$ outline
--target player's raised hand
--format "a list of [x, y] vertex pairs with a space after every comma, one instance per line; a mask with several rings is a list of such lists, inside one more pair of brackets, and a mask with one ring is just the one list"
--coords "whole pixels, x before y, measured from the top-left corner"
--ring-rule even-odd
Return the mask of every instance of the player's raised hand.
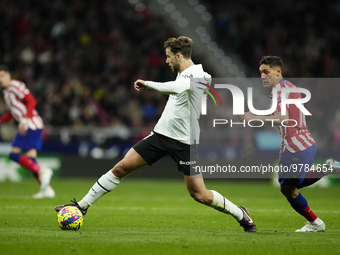
[[145, 85], [145, 81], [140, 79], [136, 80], [134, 83], [134, 87], [137, 91], [146, 90], [147, 88]]

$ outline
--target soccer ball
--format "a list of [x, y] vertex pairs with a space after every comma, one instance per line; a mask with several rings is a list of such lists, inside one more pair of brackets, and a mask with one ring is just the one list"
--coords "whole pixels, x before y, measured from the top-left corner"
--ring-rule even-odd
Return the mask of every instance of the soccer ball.
[[57, 220], [59, 227], [63, 230], [77, 230], [82, 226], [83, 222], [83, 215], [80, 210], [76, 207], [72, 206], [66, 206], [59, 211], [57, 215]]

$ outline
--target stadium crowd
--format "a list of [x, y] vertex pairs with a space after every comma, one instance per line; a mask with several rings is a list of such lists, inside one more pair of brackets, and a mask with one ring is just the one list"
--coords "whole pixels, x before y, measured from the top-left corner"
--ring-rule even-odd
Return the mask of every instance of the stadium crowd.
[[162, 46], [164, 39], [172, 35], [171, 31], [156, 17], [147, 11], [138, 14], [129, 3], [110, 1], [90, 1], [86, 3], [82, 1], [13, 1], [3, 0], [0, 4], [1, 48], [1, 59], [3, 63], [8, 65], [14, 78], [23, 80], [39, 102], [37, 109], [41, 114], [46, 125], [60, 126], [79, 125], [91, 125], [104, 127], [121, 123], [128, 126], [135, 126], [152, 122], [159, 113], [158, 105], [164, 105], [166, 98], [161, 96], [157, 93], [146, 93], [137, 96], [133, 88], [133, 83], [137, 77], [158, 80], [164, 80], [171, 79], [171, 73], [165, 64], [165, 58]]
[[248, 76], [259, 75], [254, 67], [258, 66], [259, 61], [263, 55], [277, 55], [282, 58], [285, 66], [283, 71], [287, 77], [340, 77], [339, 51], [337, 47], [340, 41], [340, 33], [338, 26], [340, 19], [340, 1], [327, 1], [322, 4], [305, 0], [279, 0], [267, 1], [245, 0], [241, 1], [233, 0], [229, 1], [216, 0], [212, 1], [204, 1], [213, 17], [216, 41], [228, 51], [236, 52], [247, 65], [247, 72]]
[[[2, 63], [8, 65], [14, 78], [24, 81], [37, 100], [37, 109], [43, 119], [46, 126], [60, 127], [64, 126], [81, 127], [85, 126], [108, 127], [126, 130], [131, 127], [139, 127], [148, 130], [153, 127], [164, 107], [167, 97], [156, 92], [138, 93], [133, 89], [133, 82], [138, 78], [159, 81], [174, 80], [175, 76], [166, 64], [162, 44], [167, 38], [176, 36], [161, 18], [146, 9], [141, 12], [135, 11], [134, 7], [126, 1], [85, 1], [75, 0], [71, 1], [59, 0], [44, 1], [40, 0], [24, 1], [1, 0], [0, 6], [0, 58]], [[328, 1], [320, 5], [306, 1], [281, 0], [273, 1], [237, 0], [227, 1], [205, 2], [214, 19], [214, 36], [218, 43], [226, 52], [232, 51], [238, 54], [247, 66], [246, 76], [257, 77], [258, 62], [263, 55], [281, 55], [285, 66], [283, 71], [285, 77], [338, 77], [340, 73], [339, 53], [337, 48], [340, 38], [340, 33], [337, 27], [340, 17], [340, 1]], [[339, 87], [333, 87], [336, 91], [328, 90], [326, 85], [315, 85], [312, 89], [313, 100], [309, 104], [310, 109], [316, 114], [308, 120], [311, 131], [321, 137], [324, 142], [340, 148], [340, 108], [337, 98], [340, 94]], [[0, 114], [5, 111], [4, 101], [0, 99]], [[213, 70], [207, 70], [213, 75]]]

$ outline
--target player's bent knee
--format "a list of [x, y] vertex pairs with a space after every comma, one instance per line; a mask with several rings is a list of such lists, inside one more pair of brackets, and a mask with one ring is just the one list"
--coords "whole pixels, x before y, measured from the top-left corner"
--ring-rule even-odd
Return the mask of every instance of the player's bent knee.
[[283, 186], [280, 186], [280, 191], [283, 195], [287, 196], [286, 195], [288, 192], [287, 188]]
[[201, 197], [199, 193], [190, 193], [190, 196], [196, 201], [201, 203], [202, 199], [202, 195]]
[[120, 161], [113, 167], [112, 172], [114, 175], [120, 178], [122, 178], [129, 174], [131, 172], [137, 168], [132, 164], [124, 159]]
[[114, 175], [120, 178], [121, 178], [127, 175], [128, 173], [128, 172], [125, 168], [124, 163], [122, 163], [121, 161], [119, 162], [113, 167], [112, 172]]
[[203, 204], [207, 204], [207, 201], [206, 197], [203, 193], [195, 192], [190, 192], [190, 196], [196, 201]]
[[296, 188], [291, 186], [281, 185], [280, 188], [281, 193], [287, 198], [290, 199], [288, 198], [293, 198], [296, 192], [298, 192]]

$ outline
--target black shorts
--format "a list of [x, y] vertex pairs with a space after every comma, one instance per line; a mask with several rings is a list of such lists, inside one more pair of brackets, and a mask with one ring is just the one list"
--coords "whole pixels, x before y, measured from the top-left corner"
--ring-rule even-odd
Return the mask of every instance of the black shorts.
[[199, 165], [199, 159], [197, 150], [198, 146], [185, 144], [173, 139], [154, 132], [153, 130], [148, 136], [143, 139], [133, 146], [136, 152], [146, 161], [148, 165], [151, 165], [166, 155], [170, 155], [177, 164], [178, 168], [178, 171], [181, 171], [185, 175], [191, 175], [200, 174], [194, 171], [196, 165]]

